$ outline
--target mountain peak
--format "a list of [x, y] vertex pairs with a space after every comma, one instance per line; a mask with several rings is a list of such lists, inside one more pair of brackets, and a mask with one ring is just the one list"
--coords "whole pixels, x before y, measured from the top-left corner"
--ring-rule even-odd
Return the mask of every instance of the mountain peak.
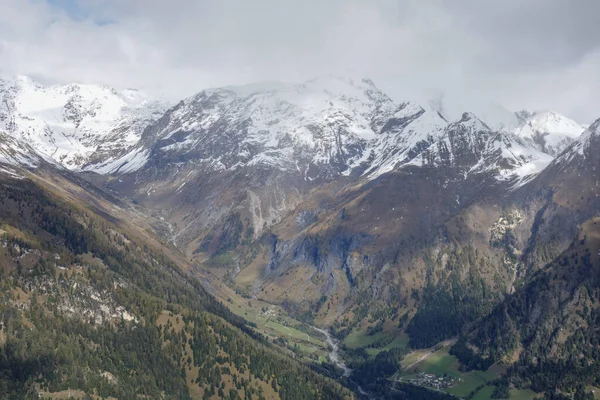
[[567, 117], [551, 110], [538, 110], [533, 113], [529, 119], [528, 124], [534, 129], [551, 133], [561, 133], [574, 138], [578, 137], [583, 131], [582, 125]]
[[38, 82], [31, 78], [31, 77], [23, 75], [16, 75], [13, 80], [18, 83], [30, 85], [35, 86], [42, 86]]
[[252, 95], [276, 92], [293, 91], [298, 93], [317, 92], [326, 92], [334, 95], [339, 94], [349, 95], [353, 92], [371, 90], [379, 91], [371, 79], [355, 75], [343, 75], [327, 74], [315, 77], [311, 79], [295, 83], [275, 81], [263, 81], [250, 83], [239, 85], [231, 85], [206, 89], [199, 93], [207, 93], [230, 92], [240, 97], [244, 97]]
[[600, 118], [595, 121], [587, 128], [587, 132], [591, 133], [589, 134], [600, 135]]
[[[330, 176], [344, 172], [362, 158], [365, 148], [380, 135], [385, 124], [399, 107], [386, 95], [377, 89], [369, 79], [344, 76], [325, 75], [297, 84], [257, 84], [209, 89], [196, 94], [168, 112], [168, 126], [161, 126], [148, 132], [146, 143], [154, 141], [156, 145], [152, 152], [168, 158], [192, 157], [199, 162], [212, 162], [220, 168], [228, 169], [254, 165], [270, 166], [287, 171], [302, 171], [306, 179], [314, 179], [318, 176]], [[415, 113], [423, 111], [419, 108]]]
[[515, 113], [508, 110], [497, 102], [486, 99], [468, 100], [455, 95], [447, 95], [440, 93], [435, 97], [431, 98], [428, 102], [431, 107], [441, 113], [445, 119], [453, 121], [461, 119], [463, 113], [466, 110], [475, 115], [488, 126], [491, 130], [511, 130], [518, 125], [518, 117]]
[[465, 122], [472, 121], [476, 123], [480, 123], [485, 125], [474, 113], [470, 112], [463, 112], [463, 113], [459, 121], [459, 122], [463, 123]]
[[577, 138], [578, 138], [585, 129], [584, 127], [571, 119], [556, 112], [548, 110], [539, 110], [532, 113], [517, 113], [520, 123], [513, 133], [535, 146], [538, 150], [553, 156], [560, 154], [565, 149]]
[[477, 118], [473, 113], [469, 112], [464, 112], [462, 115], [461, 120], [460, 118], [459, 122], [464, 122], [472, 120]]

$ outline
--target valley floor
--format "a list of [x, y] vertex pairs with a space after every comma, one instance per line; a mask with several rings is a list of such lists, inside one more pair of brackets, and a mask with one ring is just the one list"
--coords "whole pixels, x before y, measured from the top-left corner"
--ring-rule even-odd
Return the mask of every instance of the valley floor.
[[[494, 364], [486, 371], [472, 371], [464, 372], [459, 369], [459, 362], [455, 356], [449, 354], [449, 350], [455, 340], [443, 342], [432, 348], [413, 351], [406, 356], [402, 362], [403, 368], [391, 378], [392, 381], [410, 383], [451, 394], [461, 398], [473, 395], [472, 399], [489, 399], [494, 388], [490, 382], [500, 377], [506, 370], [506, 366]], [[510, 392], [510, 399], [519, 400], [528, 400], [536, 398], [536, 394], [529, 390], [521, 390], [512, 388]]]

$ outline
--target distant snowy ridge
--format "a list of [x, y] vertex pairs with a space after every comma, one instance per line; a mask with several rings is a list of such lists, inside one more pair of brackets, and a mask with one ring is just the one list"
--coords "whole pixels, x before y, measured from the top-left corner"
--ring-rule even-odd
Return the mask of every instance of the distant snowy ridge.
[[584, 127], [554, 112], [512, 113], [494, 103], [479, 106], [484, 116], [481, 120], [476, 113], [463, 113], [453, 119], [456, 112], [441, 100], [423, 106], [413, 102], [396, 103], [367, 79], [361, 77], [326, 75], [299, 84], [267, 83], [206, 89], [168, 109], [164, 102], [154, 100], [135, 90], [117, 91], [104, 86], [78, 84], [45, 86], [25, 77], [0, 80], [0, 129], [9, 139], [3, 145], [4, 163], [34, 166], [37, 159], [44, 158], [72, 170], [92, 171], [102, 174], [128, 174], [146, 167], [162, 168], [167, 165], [203, 165], [205, 171], [234, 170], [245, 167], [271, 168], [300, 175], [306, 181], [330, 179], [343, 175], [361, 176], [369, 180], [404, 166], [446, 165], [468, 174], [494, 171], [498, 179], [524, 182], [541, 170], [580, 135]]
[[[577, 159], [585, 159], [589, 154], [591, 152], [599, 153], [600, 147], [600, 118], [593, 123], [576, 139], [573, 142], [566, 150], [555, 159], [555, 163], [560, 164], [565, 164]], [[596, 165], [593, 165], [594, 171], [597, 169]]]
[[423, 158], [446, 163], [455, 161], [443, 157], [469, 158], [465, 163], [470, 165], [464, 172], [469, 174], [495, 170], [500, 180], [523, 179], [535, 175], [553, 159], [536, 148], [534, 144], [506, 130], [494, 130], [471, 113], [463, 113], [457, 120], [450, 120], [432, 105], [424, 106], [411, 102], [396, 103], [367, 79], [327, 75], [299, 84], [275, 84], [217, 88], [205, 90], [181, 102], [145, 132], [146, 152], [139, 153], [138, 164], [145, 158], [158, 165], [175, 164], [189, 161], [205, 165], [214, 170], [234, 170], [241, 167], [262, 166], [299, 174], [306, 180], [329, 179], [339, 175], [361, 175], [370, 180], [404, 166], [424, 165]]
[[463, 112], [467, 110], [472, 112], [493, 130], [511, 132], [522, 138], [540, 151], [555, 157], [577, 138], [584, 131], [586, 127], [558, 113], [546, 110], [531, 112], [525, 110], [516, 112], [512, 112], [498, 104], [490, 101], [481, 101], [468, 105], [459, 99], [449, 98], [441, 94], [428, 102], [432, 108], [438, 111], [449, 120], [457, 120]]
[[152, 156], [167, 162], [178, 162], [190, 160], [209, 164], [218, 169], [233, 169], [244, 166], [262, 165], [301, 173], [307, 180], [338, 175], [359, 161], [365, 150], [376, 138], [398, 107], [389, 97], [377, 89], [371, 81], [344, 77], [326, 76], [295, 85], [269, 85], [254, 92], [248, 91], [248, 87], [236, 88], [229, 87], [205, 90], [183, 101], [166, 113], [159, 123], [145, 132]]
[[579, 137], [583, 133], [586, 127], [566, 117], [551, 111], [537, 111], [531, 114], [522, 111], [518, 114], [521, 118], [521, 123], [513, 132], [518, 136], [528, 141], [539, 150], [553, 156], [557, 156]]
[[409, 165], [421, 166], [430, 165], [440, 166], [454, 170], [465, 177], [470, 174], [491, 173], [500, 181], [506, 181], [513, 182], [514, 187], [518, 187], [531, 179], [540, 172], [552, 161], [553, 157], [539, 151], [524, 140], [509, 132], [494, 131], [476, 116], [471, 113], [464, 113], [460, 120], [448, 124], [442, 131], [438, 140], [433, 143], [418, 156], [412, 160]]
[[474, 114], [489, 127], [493, 130], [498, 131], [511, 131], [520, 125], [520, 120], [516, 113], [510, 111], [501, 105], [495, 102], [486, 100], [472, 101], [467, 101], [455, 96], [441, 94], [428, 100], [428, 104], [434, 109], [439, 112], [447, 119], [453, 121], [459, 120], [464, 112], [468, 111]]
[[128, 153], [139, 140], [144, 127], [162, 115], [166, 108], [163, 102], [153, 100], [144, 94], [134, 90], [117, 91], [104, 86], [75, 84], [44, 86], [26, 77], [20, 76], [13, 78], [0, 80], [0, 131], [6, 132], [14, 138], [28, 144], [40, 154], [51, 158], [67, 168], [75, 170], [80, 169], [94, 170], [95, 164], [103, 164], [106, 170], [107, 160], [118, 158]]

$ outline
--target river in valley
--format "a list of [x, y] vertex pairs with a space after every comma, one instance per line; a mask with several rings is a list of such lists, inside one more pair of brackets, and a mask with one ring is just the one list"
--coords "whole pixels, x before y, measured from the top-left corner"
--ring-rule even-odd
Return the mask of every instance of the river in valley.
[[[327, 344], [333, 349], [329, 352], [328, 357], [331, 362], [343, 371], [343, 376], [347, 378], [351, 375], [352, 370], [347, 366], [340, 355], [339, 348], [339, 340], [331, 335], [331, 333], [327, 330], [320, 329], [313, 326], [313, 329], [325, 335]], [[366, 392], [359, 386], [356, 387], [359, 393], [367, 398], [370, 398]]]
[[349, 368], [347, 366], [341, 357], [339, 353], [339, 340], [331, 335], [329, 331], [313, 327], [317, 331], [325, 335], [327, 344], [332, 348], [328, 356], [330, 361], [339, 368], [343, 370], [343, 377], [349, 377], [352, 370]]

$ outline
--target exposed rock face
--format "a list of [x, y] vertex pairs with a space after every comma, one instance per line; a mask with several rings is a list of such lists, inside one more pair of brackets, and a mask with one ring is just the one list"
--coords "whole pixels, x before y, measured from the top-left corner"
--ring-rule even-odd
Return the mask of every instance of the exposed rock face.
[[[497, 306], [493, 311], [468, 333], [469, 341], [482, 357], [509, 362], [519, 360], [520, 372], [536, 383], [537, 390], [543, 391], [569, 384], [571, 379], [586, 379], [594, 374], [594, 362], [597, 352], [596, 344], [598, 293], [598, 269], [600, 265], [600, 235], [598, 218], [594, 218], [582, 224], [579, 233], [565, 251], [552, 262], [531, 276], [528, 282], [513, 295]], [[544, 380], [549, 366], [566, 363], [573, 358], [573, 354], [577, 354], [578, 362], [573, 368], [568, 368], [565, 373], [558, 374], [548, 388]]]

